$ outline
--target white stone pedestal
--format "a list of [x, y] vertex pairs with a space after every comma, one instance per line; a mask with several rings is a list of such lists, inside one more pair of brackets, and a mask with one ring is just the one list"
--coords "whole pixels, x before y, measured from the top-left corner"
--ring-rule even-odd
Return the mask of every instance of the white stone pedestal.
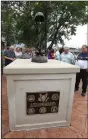
[[[4, 72], [6, 74], [6, 77], [7, 77], [8, 109], [9, 109], [9, 126], [11, 131], [14, 131], [14, 130], [29, 130], [29, 129], [40, 129], [40, 128], [61, 127], [61, 126], [69, 126], [71, 123], [71, 112], [72, 112], [73, 97], [74, 97], [74, 85], [75, 85], [76, 72], [79, 72], [79, 68], [73, 65], [68, 64], [56, 60], [49, 60], [48, 63], [32, 63], [31, 60], [18, 59], [13, 62], [11, 64], [4, 68]], [[42, 100], [43, 102], [42, 106], [43, 107], [40, 112], [45, 112], [44, 114], [27, 114], [27, 98], [26, 98], [27, 91], [29, 93], [30, 96], [30, 93], [41, 93], [42, 94], [43, 92], [48, 92], [50, 93], [53, 92], [53, 94], [57, 94], [57, 92], [60, 92], [58, 111], [58, 112], [54, 112], [54, 108], [52, 113], [47, 113], [46, 110], [45, 110], [47, 107], [44, 106], [45, 104], [44, 104], [44, 99]], [[47, 105], [51, 105], [51, 102], [49, 100], [46, 100]], [[29, 99], [30, 101], [35, 101], [33, 100], [34, 98], [33, 94], [32, 94], [31, 98]], [[34, 112], [32, 108], [32, 111], [30, 110], [30, 112]], [[54, 104], [54, 99], [52, 104]], [[40, 105], [38, 101], [38, 105]], [[58, 96], [57, 96], [57, 99], [58, 99]], [[47, 103], [49, 101], [50, 103]], [[47, 97], [48, 98], [48, 96]]]

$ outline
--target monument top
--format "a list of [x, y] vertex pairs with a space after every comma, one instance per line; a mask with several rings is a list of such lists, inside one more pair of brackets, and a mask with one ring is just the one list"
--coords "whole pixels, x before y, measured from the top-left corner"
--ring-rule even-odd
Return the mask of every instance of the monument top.
[[48, 62], [46, 63], [37, 63], [31, 62], [31, 59], [18, 59], [16, 60], [4, 68], [4, 72], [6, 75], [10, 74], [8, 75], [17, 74], [39, 74], [43, 73], [47, 74], [51, 73], [55, 74], [59, 73], [63, 74], [61, 73], [75, 73], [80, 71], [80, 70], [77, 66], [69, 64], [56, 60], [48, 60]]

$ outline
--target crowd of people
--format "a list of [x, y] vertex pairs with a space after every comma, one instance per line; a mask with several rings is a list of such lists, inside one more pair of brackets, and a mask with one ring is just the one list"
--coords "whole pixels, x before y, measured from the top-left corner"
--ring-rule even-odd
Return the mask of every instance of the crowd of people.
[[48, 57], [48, 59], [54, 59], [65, 62], [70, 64], [74, 64], [75, 63], [75, 59], [74, 55], [70, 52], [68, 47], [63, 48], [65, 49], [61, 48], [62, 49], [57, 48], [54, 52], [53, 48], [50, 52], [49, 50]]
[[22, 51], [22, 49], [18, 47], [16, 48], [13, 47], [15, 46], [11, 46], [8, 48], [5, 47], [2, 51], [2, 57], [3, 57], [5, 62], [5, 66], [6, 66], [12, 62], [16, 59], [22, 58], [23, 59], [30, 59], [34, 54], [34, 53], [31, 49], [27, 48], [25, 48], [25, 51]]
[[[86, 94], [88, 82], [88, 47], [85, 45], [83, 45], [81, 51], [77, 57], [76, 59], [75, 56], [70, 52], [68, 47], [62, 48], [60, 49], [58, 48], [54, 50], [55, 49], [48, 49], [47, 58], [50, 59], [54, 59], [65, 62], [66, 63], [77, 65], [80, 69], [80, 70], [79, 74], [78, 72], [76, 76], [75, 91], [78, 91], [79, 87], [80, 80], [82, 79], [82, 96], [85, 96]], [[29, 48], [25, 48], [25, 49], [24, 53], [21, 48], [17, 47], [18, 48], [14, 48], [14, 46], [10, 46], [9, 48], [5, 48], [2, 50], [2, 54], [4, 58], [5, 62], [5, 66], [6, 66], [15, 60], [15, 59], [20, 58], [25, 59], [29, 59], [33, 57], [35, 54], [36, 56], [36, 51], [34, 48], [33, 50]], [[2, 73], [3, 71], [3, 66], [2, 68]]]
[[76, 91], [78, 91], [79, 87], [80, 80], [82, 79], [82, 91], [81, 95], [84, 96], [86, 95], [87, 88], [88, 82], [88, 46], [84, 45], [83, 45], [81, 49], [81, 51], [77, 57], [76, 59], [75, 57], [69, 50], [69, 48], [60, 49], [59, 51], [58, 48], [54, 54], [54, 51], [53, 50], [49, 52], [48, 58], [50, 59], [54, 59], [62, 61], [67, 63], [76, 65], [80, 68], [80, 72], [76, 74], [75, 90]]

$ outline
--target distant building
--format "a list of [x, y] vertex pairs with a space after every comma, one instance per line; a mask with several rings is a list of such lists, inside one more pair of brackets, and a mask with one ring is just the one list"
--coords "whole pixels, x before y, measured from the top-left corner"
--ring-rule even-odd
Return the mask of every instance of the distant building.
[[74, 48], [69, 48], [71, 53], [76, 54], [78, 54], [80, 51], [80, 49]]

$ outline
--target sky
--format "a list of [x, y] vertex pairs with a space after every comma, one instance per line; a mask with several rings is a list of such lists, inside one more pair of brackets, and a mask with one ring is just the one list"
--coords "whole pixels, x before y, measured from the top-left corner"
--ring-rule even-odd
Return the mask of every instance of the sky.
[[[68, 40], [63, 40], [65, 41], [65, 45], [66, 47], [77, 48], [77, 49], [82, 47], [83, 44], [86, 44], [87, 46], [87, 25], [82, 25], [84, 26], [78, 26], [76, 31], [76, 35], [74, 37], [74, 35], [70, 37], [72, 39]], [[59, 43], [58, 46], [58, 47], [62, 47]], [[49, 46], [50, 42], [49, 43], [48, 41], [47, 46]]]
[[67, 41], [65, 41], [65, 45], [68, 47], [76, 48], [80, 48], [83, 44], [87, 44], [87, 25], [82, 25], [84, 26], [78, 26], [77, 28], [76, 35], [71, 37], [71, 40]]

